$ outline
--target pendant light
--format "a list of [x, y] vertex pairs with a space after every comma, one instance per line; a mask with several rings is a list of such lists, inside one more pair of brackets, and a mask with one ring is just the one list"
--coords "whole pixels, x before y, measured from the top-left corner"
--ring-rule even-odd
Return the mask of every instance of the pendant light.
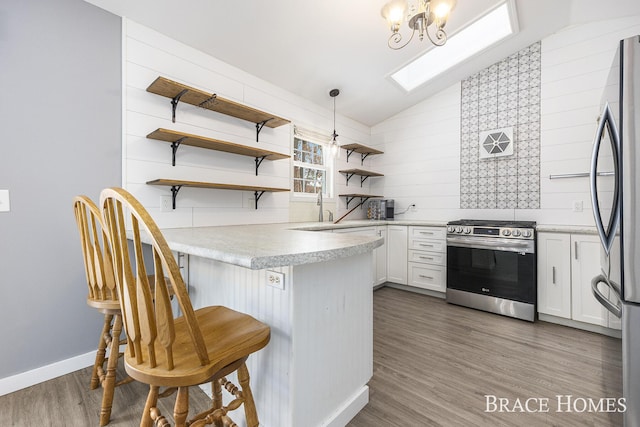
[[338, 139], [337, 141], [338, 135], [336, 131], [336, 113], [335, 98], [339, 95], [340, 91], [337, 89], [332, 89], [328, 94], [333, 98], [334, 102], [333, 108], [334, 128], [332, 136], [332, 139], [330, 147], [330, 153], [333, 158], [338, 154], [339, 148]]

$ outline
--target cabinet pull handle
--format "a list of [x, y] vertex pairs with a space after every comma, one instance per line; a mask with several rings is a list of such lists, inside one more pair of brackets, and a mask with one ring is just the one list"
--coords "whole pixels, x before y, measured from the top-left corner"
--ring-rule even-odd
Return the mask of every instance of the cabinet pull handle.
[[423, 234], [432, 235], [435, 233], [431, 232], [421, 231], [418, 233]]
[[431, 244], [428, 244], [420, 243], [419, 246], [429, 247], [433, 247], [435, 245]]
[[574, 251], [575, 259], [578, 260], [578, 242], [576, 242], [578, 241], [574, 242]]
[[433, 260], [433, 257], [421, 256], [419, 256], [420, 259], [424, 259]]
[[556, 269], [554, 265], [552, 268], [552, 284], [556, 285]]
[[433, 280], [433, 277], [420, 274], [419, 277], [422, 278], [429, 279]]

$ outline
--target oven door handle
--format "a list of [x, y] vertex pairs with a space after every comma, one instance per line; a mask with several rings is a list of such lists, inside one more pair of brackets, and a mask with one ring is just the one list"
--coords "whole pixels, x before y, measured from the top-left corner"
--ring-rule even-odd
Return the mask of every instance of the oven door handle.
[[531, 240], [519, 240], [496, 238], [492, 238], [474, 237], [470, 238], [460, 237], [449, 237], [447, 240], [447, 246], [460, 247], [476, 249], [482, 249], [504, 251], [514, 252], [533, 253], [535, 252], [535, 243]]

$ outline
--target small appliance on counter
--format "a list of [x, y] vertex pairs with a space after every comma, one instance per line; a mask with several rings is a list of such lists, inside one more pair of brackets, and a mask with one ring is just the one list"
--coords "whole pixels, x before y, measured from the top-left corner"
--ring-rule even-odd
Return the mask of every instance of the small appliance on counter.
[[394, 220], [394, 212], [395, 204], [393, 199], [373, 199], [368, 202], [367, 217], [368, 219], [381, 220]]

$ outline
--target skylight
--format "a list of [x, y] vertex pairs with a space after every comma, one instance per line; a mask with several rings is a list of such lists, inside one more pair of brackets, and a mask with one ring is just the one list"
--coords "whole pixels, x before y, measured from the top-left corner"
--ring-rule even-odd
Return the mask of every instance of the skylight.
[[433, 48], [389, 76], [408, 92], [412, 90], [483, 50], [512, 34], [516, 31], [515, 24], [512, 24], [511, 12], [516, 10], [508, 6], [510, 1], [506, 1], [499, 6], [454, 35], [450, 36], [444, 46]]

